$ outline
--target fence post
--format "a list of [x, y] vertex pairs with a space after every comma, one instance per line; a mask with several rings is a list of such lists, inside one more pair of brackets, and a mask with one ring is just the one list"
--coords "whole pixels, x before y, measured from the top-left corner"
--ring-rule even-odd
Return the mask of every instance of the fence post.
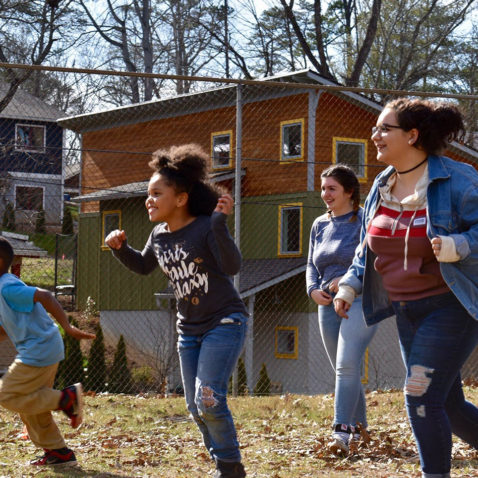
[[[234, 212], [234, 236], [236, 245], [240, 250], [241, 222], [241, 178], [242, 156], [242, 85], [238, 84], [236, 88], [236, 143], [235, 166], [235, 171]], [[237, 396], [238, 392], [238, 381], [237, 366], [233, 373], [233, 396]], [[240, 292], [240, 272], [234, 276], [234, 284], [239, 294]]]

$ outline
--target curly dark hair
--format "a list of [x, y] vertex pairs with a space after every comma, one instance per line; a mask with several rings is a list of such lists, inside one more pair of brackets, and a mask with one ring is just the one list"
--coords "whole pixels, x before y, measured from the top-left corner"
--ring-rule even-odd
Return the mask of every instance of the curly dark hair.
[[414, 144], [415, 147], [424, 151], [429, 155], [433, 155], [440, 154], [448, 145], [451, 141], [462, 141], [465, 134], [465, 128], [462, 114], [458, 108], [452, 103], [435, 102], [427, 100], [399, 98], [386, 103], [385, 107], [394, 110], [396, 114], [398, 124], [403, 130], [407, 131], [416, 128], [419, 133], [417, 140]]
[[167, 184], [175, 189], [177, 193], [184, 192], [188, 193], [188, 211], [192, 216], [207, 215], [211, 215], [217, 204], [218, 199], [222, 193], [222, 189], [210, 182], [208, 168], [208, 155], [203, 151], [201, 147], [195, 144], [187, 144], [179, 146], [173, 146], [167, 150], [163, 149], [158, 150], [153, 153], [149, 165], [154, 171], [153, 175], [160, 174], [165, 180]]
[[14, 256], [14, 252], [13, 248], [8, 240], [0, 235], [0, 257], [3, 261], [3, 268], [0, 273], [4, 273], [8, 271], [13, 261]]

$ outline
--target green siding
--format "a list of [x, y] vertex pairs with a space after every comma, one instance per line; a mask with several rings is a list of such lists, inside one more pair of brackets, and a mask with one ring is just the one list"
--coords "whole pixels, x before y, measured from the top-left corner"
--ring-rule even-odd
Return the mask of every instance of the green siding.
[[314, 219], [325, 212], [319, 191], [309, 192], [301, 193], [252, 197], [243, 198], [241, 212], [241, 251], [245, 259], [272, 258], [278, 258], [279, 206], [289, 203], [303, 203], [302, 244], [302, 256], [307, 258], [310, 228]]
[[[151, 310], [156, 309], [154, 294], [167, 286], [167, 282], [159, 268], [147, 276], [138, 275], [124, 267], [112, 254], [109, 250], [101, 249], [99, 260], [100, 270], [99, 284], [101, 292], [99, 305], [101, 310]], [[154, 225], [149, 221], [145, 207], [143, 198], [136, 198], [128, 200], [106, 201], [101, 203], [101, 210], [120, 210], [122, 215], [121, 220], [121, 228], [125, 230], [129, 245], [138, 250], [142, 250]]]
[[100, 250], [99, 246], [101, 226], [100, 220], [100, 216], [97, 212], [93, 214], [80, 214], [79, 221], [78, 250], [77, 273], [77, 305], [80, 310], [84, 309], [88, 296], [92, 297], [94, 301], [98, 304], [99, 296], [99, 271], [97, 266], [99, 259], [99, 254]]

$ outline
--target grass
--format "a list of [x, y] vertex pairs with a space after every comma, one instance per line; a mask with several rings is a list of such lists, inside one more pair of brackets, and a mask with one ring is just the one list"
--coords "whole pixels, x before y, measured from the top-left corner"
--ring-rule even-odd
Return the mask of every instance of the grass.
[[[28, 285], [30, 285], [50, 290], [54, 290], [55, 264], [55, 259], [50, 257], [34, 258], [25, 258], [22, 259], [21, 276], [21, 280]], [[57, 284], [71, 284], [73, 261], [72, 259], [63, 259], [59, 258], [57, 271], [58, 273]]]
[[[80, 465], [76, 468], [39, 470], [33, 469], [27, 463], [38, 451], [31, 442], [19, 440], [17, 436], [22, 427], [17, 415], [2, 409], [0, 413], [0, 477], [94, 477], [98, 478], [129, 477], [178, 477], [199, 478], [212, 476], [214, 467], [203, 445], [197, 427], [188, 417], [183, 397], [99, 395], [86, 397], [85, 424], [78, 430], [69, 429], [62, 414], [56, 416], [69, 446], [75, 450]], [[230, 405], [237, 425], [243, 459], [249, 477], [278, 478], [331, 477], [417, 478], [421, 477], [414, 443], [405, 414], [401, 392], [372, 392], [367, 395], [371, 435], [371, 441], [366, 445], [362, 440], [349, 456], [338, 458], [330, 455], [326, 449], [333, 411], [333, 397], [329, 395], [321, 396], [307, 396], [239, 397], [230, 399]], [[478, 452], [456, 439], [454, 443], [452, 477], [478, 477]], [[466, 387], [465, 392], [470, 401], [478, 403], [478, 388]]]

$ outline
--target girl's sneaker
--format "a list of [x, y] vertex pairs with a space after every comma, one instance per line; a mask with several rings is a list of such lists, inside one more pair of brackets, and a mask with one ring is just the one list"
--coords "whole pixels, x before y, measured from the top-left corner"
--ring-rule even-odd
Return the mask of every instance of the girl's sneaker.
[[62, 465], [75, 466], [77, 463], [76, 458], [74, 452], [70, 449], [65, 447], [60, 449], [52, 450], [45, 449], [45, 454], [42, 456], [30, 462], [31, 465], [36, 466], [47, 466]]
[[350, 435], [352, 432], [351, 428], [347, 425], [343, 424], [338, 424], [334, 426], [334, 431], [332, 436], [332, 440], [327, 446], [329, 450], [336, 455], [344, 455], [349, 453], [349, 443]]

